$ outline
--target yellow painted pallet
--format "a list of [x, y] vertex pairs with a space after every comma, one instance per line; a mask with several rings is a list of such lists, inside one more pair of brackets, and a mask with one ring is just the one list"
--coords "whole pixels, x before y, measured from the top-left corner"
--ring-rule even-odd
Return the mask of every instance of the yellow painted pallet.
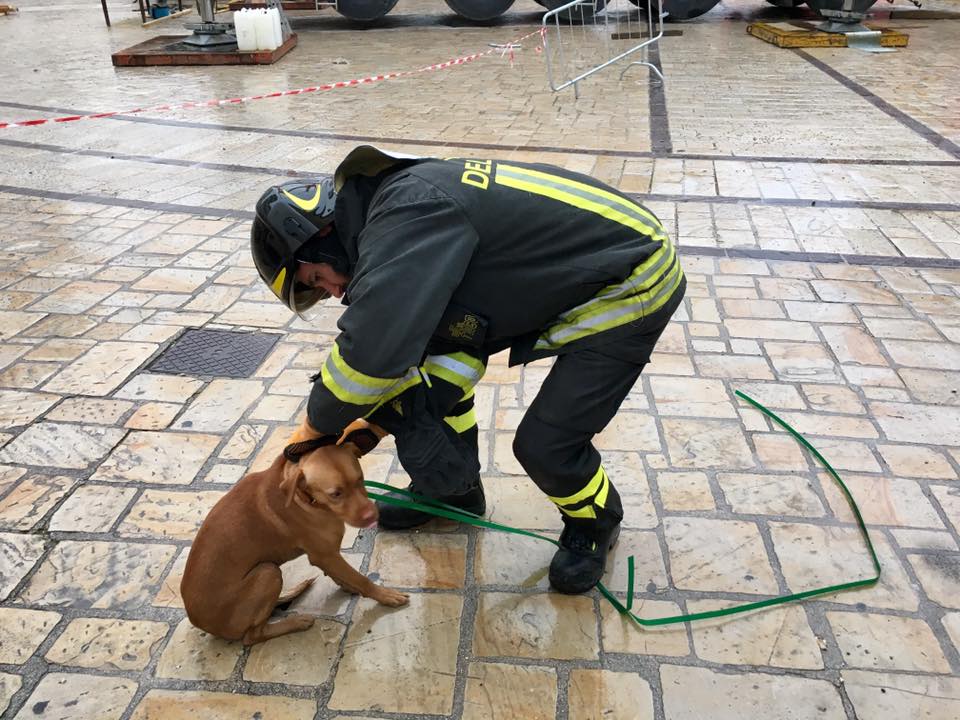
[[[847, 35], [840, 33], [829, 33], [816, 30], [813, 26], [804, 27], [781, 22], [777, 23], [756, 22], [747, 25], [747, 32], [755, 37], [782, 48], [841, 47], [847, 47]], [[881, 31], [880, 42], [881, 47], [907, 47], [909, 35], [887, 28], [873, 28], [867, 25], [872, 30]]]

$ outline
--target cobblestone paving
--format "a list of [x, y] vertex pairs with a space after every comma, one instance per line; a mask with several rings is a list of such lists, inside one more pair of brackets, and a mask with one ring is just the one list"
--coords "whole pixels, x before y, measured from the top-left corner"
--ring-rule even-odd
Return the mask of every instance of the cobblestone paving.
[[[789, 18], [783, 11], [736, 0], [665, 38], [659, 55], [668, 80], [661, 91], [639, 69], [599, 74], [574, 96], [550, 94], [538, 42], [455, 69], [350, 90], [226, 107], [0, 131], [0, 678], [0, 715], [12, 718], [206, 718], [725, 719], [957, 718], [960, 714], [960, 95], [958, 20], [892, 20], [912, 35], [908, 50], [883, 56], [844, 50], [782, 51], [744, 34], [751, 16]], [[328, 172], [359, 141], [415, 153], [537, 159], [594, 174], [647, 202], [678, 241], [690, 284], [687, 299], [622, 411], [596, 441], [628, 507], [623, 532], [604, 583], [623, 598], [630, 554], [636, 557], [636, 612], [646, 618], [712, 609], [867, 576], [872, 568], [842, 494], [790, 437], [733, 395], [739, 389], [773, 409], [810, 438], [844, 476], [869, 526], [884, 572], [878, 586], [732, 618], [639, 630], [595, 594], [571, 598], [547, 592], [548, 544], [437, 521], [416, 533], [348, 532], [342, 551], [350, 564], [412, 594], [409, 608], [393, 611], [345, 594], [323, 577], [291, 609], [318, 617], [312, 629], [249, 648], [209, 637], [186, 622], [178, 589], [190, 541], [207, 511], [243, 473], [270, 464], [302, 414], [309, 381], [336, 333], [337, 305], [312, 326], [289, 318], [256, 279], [246, 248], [251, 205], [266, 184], [291, 175]], [[539, 7], [521, 0], [498, 27], [457, 27], [438, 0], [402, 3], [382, 29], [350, 30], [329, 14], [297, 21], [300, 46], [272, 68], [112, 69], [107, 52], [179, 30], [176, 21], [144, 31], [116, 1], [112, 31], [92, 5], [49, 1], [0, 20], [1, 121], [294, 88], [441, 61], [529, 33]], [[511, 451], [512, 434], [548, 369], [544, 362], [512, 369], [497, 355], [477, 392], [483, 469], [492, 520], [555, 535], [560, 517], [523, 474]], [[274, 334], [277, 344], [249, 378], [163, 375], [146, 369], [187, 327]], [[367, 479], [405, 484], [390, 441], [365, 459]], [[283, 568], [288, 586], [314, 574], [303, 558]]]

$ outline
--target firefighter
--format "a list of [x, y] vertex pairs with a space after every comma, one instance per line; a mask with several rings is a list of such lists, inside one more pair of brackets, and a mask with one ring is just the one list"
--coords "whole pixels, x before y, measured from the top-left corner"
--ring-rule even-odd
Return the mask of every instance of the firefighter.
[[[353, 420], [363, 416], [395, 435], [399, 461], [412, 479], [409, 490], [480, 515], [486, 510], [478, 458], [473, 393], [490, 355], [509, 348], [511, 366], [553, 356], [554, 364], [516, 431], [513, 450], [523, 468], [560, 511], [564, 527], [548, 574], [553, 588], [563, 593], [583, 593], [598, 583], [623, 518], [622, 502], [591, 441], [611, 420], [639, 376], [666, 324], [683, 299], [685, 281], [675, 249], [655, 215], [623, 194], [590, 177], [547, 165], [489, 160], [417, 158], [360, 146], [349, 153], [331, 178], [289, 182], [268, 189], [258, 202], [251, 233], [252, 255], [261, 278], [289, 308], [307, 319], [320, 301], [333, 295], [347, 307], [338, 320], [340, 332], [313, 383], [307, 406], [307, 421], [320, 433], [338, 434]], [[412, 528], [430, 519], [424, 513], [383, 504], [379, 524], [388, 529]]]

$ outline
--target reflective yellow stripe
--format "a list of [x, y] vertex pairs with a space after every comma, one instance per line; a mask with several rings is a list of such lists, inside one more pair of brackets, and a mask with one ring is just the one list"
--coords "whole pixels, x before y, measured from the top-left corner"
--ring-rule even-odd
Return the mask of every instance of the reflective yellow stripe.
[[[673, 292], [680, 284], [684, 277], [681, 267], [678, 264], [675, 271], [672, 272], [670, 277], [666, 278], [664, 283], [669, 283], [663, 290], [662, 294], [658, 294], [656, 299], [646, 305], [645, 309], [648, 314], [652, 313], [658, 310], [662, 307], [672, 298]], [[649, 293], [652, 297], [655, 289], [651, 289]]]
[[335, 343], [321, 370], [321, 380], [326, 388], [341, 401], [357, 405], [369, 405], [378, 403], [387, 392], [392, 390], [409, 376], [409, 372], [400, 378], [379, 378], [367, 375], [351, 367], [342, 357], [338, 344]]
[[[578, 518], [596, 518], [596, 507], [604, 508], [610, 490], [610, 481], [604, 469], [601, 465], [595, 474], [583, 489], [572, 495], [564, 498], [549, 496], [550, 500], [554, 502], [566, 516]], [[592, 498], [592, 501], [583, 507], [571, 510], [568, 506], [575, 505]]]
[[425, 379], [417, 368], [411, 368], [406, 375], [384, 394], [381, 397], [376, 404], [364, 417], [368, 417], [383, 405], [392, 400], [408, 389], [416, 385]]
[[357, 405], [368, 405], [371, 401], [366, 397], [362, 395], [350, 392], [334, 379], [326, 362], [321, 369], [321, 380], [324, 386], [336, 397], [341, 401]]
[[500, 175], [498, 171], [496, 178], [496, 183], [502, 185], [549, 197], [564, 203], [595, 213], [615, 222], [629, 227], [639, 233], [647, 236], [651, 235], [651, 229], [645, 224], [611, 206], [610, 204], [582, 197], [554, 188], [541, 185], [537, 183]]
[[428, 372], [463, 389], [463, 399], [473, 396], [473, 387], [485, 371], [484, 363], [465, 353], [456, 353], [446, 356], [431, 356], [433, 362], [425, 363], [423, 370], [413, 367], [401, 378], [380, 378], [363, 373], [350, 366], [342, 356], [338, 343], [335, 343], [321, 370], [321, 379], [325, 387], [341, 401], [356, 405], [373, 406], [373, 411], [411, 387], [421, 382], [430, 383]]
[[668, 275], [656, 285], [645, 292], [617, 301], [607, 303], [572, 322], [559, 322], [550, 327], [537, 341], [535, 349], [555, 349], [579, 339], [621, 326], [640, 319], [655, 312], [666, 304], [672, 297], [675, 290], [681, 283], [683, 276], [679, 263], [675, 263]]
[[425, 372], [459, 387], [464, 391], [464, 397], [468, 394], [482, 377], [486, 369], [484, 363], [465, 352], [458, 352], [445, 355], [427, 356], [423, 366]]
[[[681, 272], [678, 263], [674, 263], [669, 272], [664, 277], [658, 278], [656, 284], [646, 286], [638, 289], [639, 291], [626, 297], [599, 304], [599, 305], [586, 310], [575, 309], [561, 318], [561, 322], [556, 323], [555, 327], [562, 325], [573, 325], [577, 324], [595, 326], [602, 323], [602, 316], [607, 315], [613, 316], [616, 309], [630, 308], [639, 305], [645, 309], [653, 301], [659, 290], [670, 285], [671, 281]], [[590, 322], [599, 318], [601, 322]]]
[[338, 343], [334, 343], [332, 351], [329, 357], [338, 371], [344, 375], [350, 381], [356, 383], [372, 390], [382, 390], [389, 387], [397, 382], [398, 378], [380, 378], [373, 376], [367, 375], [353, 368], [344, 360], [340, 351]]
[[270, 287], [277, 297], [283, 300], [282, 291], [287, 270], [284, 266], [280, 271]]
[[459, 416], [448, 416], [443, 419], [453, 430], [459, 434], [477, 425], [477, 420], [474, 407]]
[[[642, 206], [607, 190], [575, 180], [538, 170], [498, 163], [497, 168], [496, 183], [521, 189], [555, 199], [580, 208], [592, 211], [633, 228], [645, 235], [663, 231], [662, 226], [655, 216]], [[630, 222], [625, 222], [623, 218], [628, 218]]]
[[594, 498], [593, 505], [602, 509], [604, 508], [611, 484], [608, 477], [604, 471], [604, 481], [596, 497]]
[[590, 317], [606, 310], [614, 303], [620, 300], [632, 299], [644, 291], [651, 289], [666, 278], [661, 277], [674, 261], [676, 254], [673, 246], [665, 236], [661, 248], [634, 269], [630, 276], [621, 282], [604, 288], [588, 301], [558, 316], [559, 321], [569, 323]]
[[306, 212], [313, 212], [318, 205], [321, 197], [321, 187], [319, 183], [315, 187], [315, 193], [313, 197], [307, 200], [305, 200], [294, 195], [286, 190], [282, 190], [283, 194], [300, 208]]
[[593, 505], [591, 504], [577, 510], [569, 510], [563, 507], [560, 507], [560, 511], [570, 517], [583, 518], [596, 518], [596, 513]]
[[547, 496], [551, 501], [560, 506], [571, 505], [580, 502], [596, 495], [601, 489], [606, 480], [606, 473], [601, 465], [587, 484], [579, 492], [567, 497], [559, 497]]

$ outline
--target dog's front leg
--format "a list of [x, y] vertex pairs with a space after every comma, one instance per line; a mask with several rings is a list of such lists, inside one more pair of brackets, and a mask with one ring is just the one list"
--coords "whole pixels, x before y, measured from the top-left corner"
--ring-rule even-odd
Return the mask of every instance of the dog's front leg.
[[397, 607], [407, 604], [410, 597], [404, 593], [378, 585], [352, 567], [338, 552], [333, 555], [309, 555], [310, 562], [322, 570], [342, 588], [348, 592], [357, 593], [373, 599], [382, 604], [393, 607]]

